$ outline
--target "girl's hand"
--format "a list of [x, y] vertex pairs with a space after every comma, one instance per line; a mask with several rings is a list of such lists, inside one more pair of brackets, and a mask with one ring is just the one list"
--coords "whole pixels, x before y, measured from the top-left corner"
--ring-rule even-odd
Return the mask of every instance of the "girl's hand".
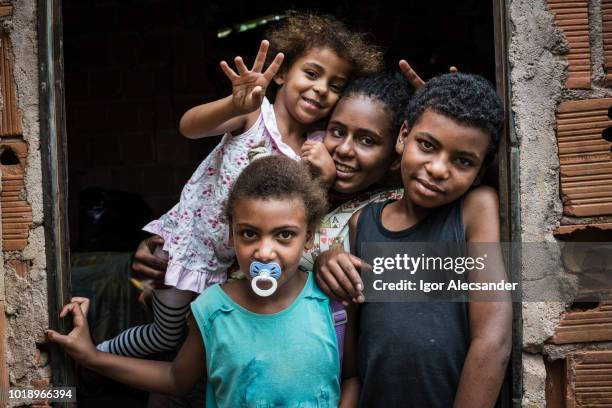
[[322, 142], [308, 140], [302, 145], [301, 154], [301, 158], [308, 163], [314, 172], [325, 184], [330, 185], [335, 181], [336, 175], [336, 168], [332, 158]]
[[[419, 76], [408, 63], [407, 61], [403, 59], [399, 61], [399, 67], [402, 72], [404, 76], [415, 89], [417, 89], [424, 85], [425, 82]], [[454, 66], [449, 67], [449, 73], [457, 73], [458, 69]]]
[[262, 73], [269, 45], [269, 41], [263, 40], [261, 44], [254, 63], [252, 69], [248, 70], [242, 58], [238, 56], [234, 59], [238, 73], [231, 69], [228, 64], [223, 60], [220, 64], [221, 68], [232, 84], [232, 100], [238, 114], [246, 114], [257, 110], [262, 104], [266, 89], [270, 82], [277, 73], [282, 63], [284, 56], [282, 53], [277, 54], [270, 66]]
[[80, 297], [74, 297], [69, 304], [65, 305], [60, 313], [60, 317], [64, 317], [70, 312], [73, 316], [73, 330], [67, 335], [62, 335], [53, 330], [47, 330], [46, 334], [49, 341], [57, 343], [64, 348], [67, 353], [75, 360], [84, 365], [88, 365], [95, 357], [97, 351], [91, 339], [86, 318], [90, 303], [89, 299]]
[[167, 260], [159, 257], [155, 255], [155, 249], [159, 246], [163, 246], [164, 242], [163, 238], [157, 235], [153, 235], [140, 243], [133, 256], [132, 267], [135, 276], [139, 278], [152, 279], [163, 284], [163, 281], [167, 266]]
[[362, 293], [363, 285], [358, 269], [362, 267], [363, 261], [359, 258], [338, 248], [323, 252], [318, 256], [314, 266], [314, 271], [316, 280], [320, 288], [331, 297], [341, 300], [345, 305], [352, 301], [356, 303], [363, 303], [365, 299]]
[[415, 89], [417, 89], [424, 85], [425, 82], [421, 79], [419, 75], [413, 70], [406, 60], [403, 59], [399, 61], [399, 67], [404, 76]]

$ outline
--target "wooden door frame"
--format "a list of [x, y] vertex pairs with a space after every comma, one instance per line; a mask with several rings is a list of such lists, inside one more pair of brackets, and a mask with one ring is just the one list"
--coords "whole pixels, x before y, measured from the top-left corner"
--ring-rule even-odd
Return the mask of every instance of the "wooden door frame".
[[[68, 206], [67, 153], [65, 119], [63, 57], [61, 0], [37, 0], [38, 22], [39, 79], [40, 105], [40, 143], [42, 167], [45, 232], [45, 246], [47, 267], [49, 327], [64, 333], [71, 329], [71, 322], [59, 318], [59, 312], [64, 304], [70, 300], [71, 293], [69, 236], [68, 231]], [[58, 346], [51, 345], [51, 357], [54, 386], [75, 386], [72, 362]]]
[[[499, 183], [501, 234], [501, 241], [512, 243], [511, 258], [509, 262], [512, 281], [521, 283], [520, 269], [521, 261], [519, 248], [521, 237], [519, 170], [519, 142], [515, 133], [511, 105], [510, 70], [508, 58], [508, 41], [510, 34], [507, 12], [510, 6], [510, 0], [493, 0], [494, 37], [495, 45], [496, 83], [497, 92], [502, 102], [506, 115], [498, 153], [499, 167]], [[512, 353], [507, 376], [505, 380], [499, 402], [502, 407], [509, 407], [520, 408], [522, 404], [522, 304], [518, 302], [513, 302]]]

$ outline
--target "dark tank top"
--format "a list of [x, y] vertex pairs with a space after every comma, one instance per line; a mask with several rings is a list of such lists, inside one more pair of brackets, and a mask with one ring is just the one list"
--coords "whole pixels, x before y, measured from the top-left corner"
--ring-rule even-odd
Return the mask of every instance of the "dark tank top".
[[[448, 408], [452, 406], [470, 341], [467, 303], [430, 301], [426, 302], [399, 302], [389, 303], [367, 302], [360, 306], [358, 351], [359, 363], [359, 373], [362, 385], [360, 407], [432, 407]], [[382, 209], [390, 202], [370, 204], [363, 209], [358, 220], [355, 248], [357, 256], [361, 256], [360, 249], [364, 242], [434, 242], [445, 241], [465, 244], [465, 233], [462, 218], [462, 199], [439, 208], [415, 225], [403, 231], [390, 231], [383, 227], [381, 220]]]

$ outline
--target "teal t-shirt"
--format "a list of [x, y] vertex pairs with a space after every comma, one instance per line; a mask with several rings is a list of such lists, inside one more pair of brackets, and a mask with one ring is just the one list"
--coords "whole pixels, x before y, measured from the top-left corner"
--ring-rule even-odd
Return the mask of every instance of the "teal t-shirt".
[[202, 293], [192, 304], [192, 311], [200, 329], [206, 351], [207, 383], [206, 408], [221, 407], [281, 407], [318, 408], [337, 407], [340, 399], [339, 366], [339, 355], [329, 299], [316, 285], [310, 273], [306, 283], [300, 294], [288, 308], [276, 314], [256, 314], [235, 303], [219, 285], [214, 285]]

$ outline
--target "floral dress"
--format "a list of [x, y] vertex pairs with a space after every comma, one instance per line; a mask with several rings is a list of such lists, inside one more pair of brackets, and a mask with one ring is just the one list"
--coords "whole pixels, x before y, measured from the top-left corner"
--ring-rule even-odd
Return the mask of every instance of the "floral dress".
[[210, 285], [223, 282], [227, 279], [226, 272], [233, 262], [235, 253], [229, 242], [229, 226], [223, 218], [223, 211], [230, 189], [240, 173], [249, 164], [248, 151], [256, 147], [264, 147], [274, 154], [283, 154], [295, 160], [299, 160], [299, 156], [287, 145], [282, 141], [272, 106], [268, 100], [264, 98], [260, 114], [254, 125], [243, 133], [238, 135], [225, 134], [220, 142], [198, 167], [182, 190], [180, 200], [169, 212], [145, 226], [144, 230], [163, 237], [165, 241], [163, 248], [168, 254], [168, 265], [165, 277], [165, 284], [184, 290], [189, 290], [200, 293]]

